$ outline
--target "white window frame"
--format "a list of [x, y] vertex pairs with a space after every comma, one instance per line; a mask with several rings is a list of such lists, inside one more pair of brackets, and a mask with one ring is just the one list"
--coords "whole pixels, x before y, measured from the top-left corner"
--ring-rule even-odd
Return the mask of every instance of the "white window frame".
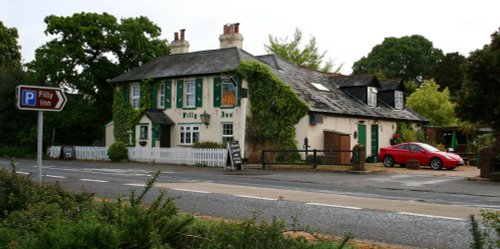
[[378, 92], [376, 88], [374, 87], [367, 87], [367, 105], [371, 107], [376, 107], [377, 105], [377, 94]]
[[394, 94], [394, 99], [395, 109], [399, 110], [403, 110], [404, 108], [404, 96], [402, 91], [395, 91]]
[[189, 80], [191, 81], [186, 81], [184, 87], [184, 97], [185, 101], [184, 106], [188, 108], [195, 108], [196, 106], [196, 82], [193, 80]]
[[223, 144], [228, 144], [226, 143], [234, 140], [234, 127], [233, 123], [222, 123], [221, 126], [221, 140]]
[[149, 136], [148, 135], [149, 131], [148, 133], [149, 128], [148, 125], [140, 125], [139, 128], [139, 139], [142, 140], [147, 140]]
[[140, 85], [138, 84], [132, 84], [131, 87], [131, 97], [132, 105], [133, 109], [139, 109], [140, 105]]
[[200, 132], [200, 126], [195, 124], [190, 124], [192, 125], [180, 125], [179, 128], [179, 144], [184, 145], [192, 145], [197, 142], [199, 142]]
[[165, 108], [165, 83], [161, 83], [159, 87], [159, 92], [160, 90], [159, 97], [159, 106], [161, 109]]

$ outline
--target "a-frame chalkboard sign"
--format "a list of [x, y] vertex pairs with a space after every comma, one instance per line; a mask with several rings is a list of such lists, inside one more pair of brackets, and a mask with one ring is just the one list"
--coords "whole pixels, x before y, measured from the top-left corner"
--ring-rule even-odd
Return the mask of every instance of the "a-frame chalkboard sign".
[[232, 141], [227, 144], [228, 153], [229, 153], [228, 161], [230, 161], [230, 163], [226, 163], [226, 165], [225, 170], [229, 165], [227, 164], [230, 164], [232, 170], [243, 170], [243, 164], [241, 156], [241, 150], [238, 141]]

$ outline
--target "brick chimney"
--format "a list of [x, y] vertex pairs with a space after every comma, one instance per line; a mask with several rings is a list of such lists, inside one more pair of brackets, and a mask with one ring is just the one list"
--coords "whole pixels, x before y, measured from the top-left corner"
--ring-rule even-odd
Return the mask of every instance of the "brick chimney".
[[190, 46], [189, 42], [185, 40], [185, 29], [181, 29], [180, 32], [180, 40], [179, 37], [179, 33], [177, 32], [174, 33], [174, 41], [171, 42], [171, 54], [177, 54], [188, 53], [189, 51], [189, 46]]
[[243, 40], [243, 36], [239, 33], [239, 23], [235, 23], [233, 24], [228, 24], [224, 25], [223, 29], [223, 33], [219, 38], [220, 44], [220, 48], [225, 48], [236, 47], [242, 49]]

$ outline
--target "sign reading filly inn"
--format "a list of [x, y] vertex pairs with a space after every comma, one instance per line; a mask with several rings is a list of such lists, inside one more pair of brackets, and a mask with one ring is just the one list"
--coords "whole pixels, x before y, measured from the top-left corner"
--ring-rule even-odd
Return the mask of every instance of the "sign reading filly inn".
[[17, 107], [22, 110], [54, 111], [61, 111], [66, 103], [67, 100], [61, 88], [46, 87], [25, 85], [18, 85], [17, 88]]

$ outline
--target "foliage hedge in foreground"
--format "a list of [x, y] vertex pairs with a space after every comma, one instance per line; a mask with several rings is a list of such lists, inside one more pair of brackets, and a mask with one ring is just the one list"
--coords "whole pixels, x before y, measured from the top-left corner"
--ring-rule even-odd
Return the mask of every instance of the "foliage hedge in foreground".
[[291, 238], [282, 235], [284, 227], [283, 222], [275, 220], [270, 223], [254, 219], [232, 222], [225, 221], [211, 222], [196, 219], [190, 215], [180, 215], [173, 201], [161, 193], [148, 206], [143, 203], [145, 195], [152, 187], [159, 173], [149, 180], [143, 191], [138, 195], [133, 191], [127, 201], [121, 198], [111, 201], [94, 202], [90, 193], [75, 194], [67, 191], [57, 184], [41, 186], [29, 180], [30, 178], [0, 169], [0, 248], [143, 248], [206, 248], [267, 248], [280, 249], [309, 248], [313, 249], [342, 248], [328, 241], [309, 242], [303, 238]]

